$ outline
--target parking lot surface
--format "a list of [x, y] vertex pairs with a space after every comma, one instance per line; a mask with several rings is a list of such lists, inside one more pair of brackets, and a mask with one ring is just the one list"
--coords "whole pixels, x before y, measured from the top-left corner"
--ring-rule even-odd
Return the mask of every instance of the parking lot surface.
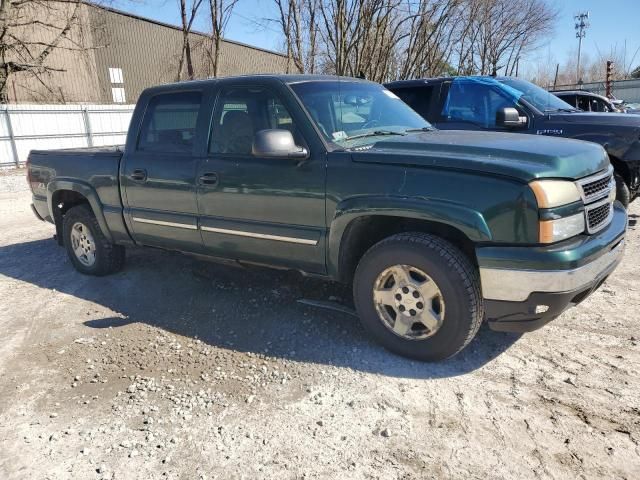
[[306, 300], [350, 305], [349, 288], [302, 277], [296, 273], [214, 264], [155, 249], [128, 249], [125, 270], [104, 278], [83, 276], [73, 269], [64, 250], [53, 241], [54, 226], [38, 221], [29, 210], [30, 196], [23, 172], [0, 173], [0, 410], [0, 479], [150, 479], [154, 478], [285, 479], [564, 478], [640, 479], [640, 280], [638, 263], [640, 240], [636, 226], [640, 203], [632, 204], [625, 260], [597, 293], [541, 330], [519, 337], [483, 329], [468, 348], [452, 360], [436, 364], [416, 363], [388, 353], [366, 338], [355, 317], [349, 313], [310, 306]]

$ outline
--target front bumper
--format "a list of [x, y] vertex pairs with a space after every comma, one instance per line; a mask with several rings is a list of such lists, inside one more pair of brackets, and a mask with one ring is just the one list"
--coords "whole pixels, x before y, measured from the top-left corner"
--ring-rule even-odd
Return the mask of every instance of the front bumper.
[[493, 247], [477, 250], [486, 317], [492, 330], [525, 332], [537, 329], [555, 318], [568, 308], [578, 304], [599, 287], [620, 262], [624, 253], [627, 218], [624, 208], [616, 203], [612, 221], [607, 228], [595, 235], [587, 236], [557, 245], [530, 248], [514, 247]]

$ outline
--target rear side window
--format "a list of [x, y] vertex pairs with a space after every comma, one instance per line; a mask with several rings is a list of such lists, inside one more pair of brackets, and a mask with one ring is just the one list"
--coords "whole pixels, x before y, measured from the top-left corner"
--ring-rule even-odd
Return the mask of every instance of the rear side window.
[[430, 114], [430, 109], [434, 87], [433, 85], [425, 85], [427, 86], [404, 88], [394, 90], [394, 93], [425, 119], [430, 120], [434, 120], [429, 118]]
[[191, 153], [194, 145], [197, 121], [202, 96], [200, 92], [182, 92], [155, 96], [150, 100], [144, 117], [138, 142], [138, 150], [157, 152], [184, 153]]

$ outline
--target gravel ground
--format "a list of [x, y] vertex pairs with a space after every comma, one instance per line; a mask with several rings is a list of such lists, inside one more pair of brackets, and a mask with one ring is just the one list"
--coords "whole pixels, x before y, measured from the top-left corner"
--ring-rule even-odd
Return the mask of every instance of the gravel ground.
[[377, 478], [382, 479], [461, 478], [583, 478], [640, 479], [640, 370], [638, 271], [639, 238], [635, 230], [640, 204], [632, 205], [626, 261], [596, 294], [542, 330], [520, 337], [482, 329], [474, 342], [456, 358], [440, 364], [421, 364], [391, 355], [367, 339], [352, 315], [300, 304], [301, 299], [349, 303], [349, 289], [288, 273], [216, 265], [157, 250], [130, 250], [124, 272], [104, 278], [86, 277], [74, 271], [63, 250], [52, 241], [53, 226], [36, 220], [29, 209], [30, 195], [23, 176], [2, 172], [0, 179], [0, 359], [0, 479], [211, 479]]

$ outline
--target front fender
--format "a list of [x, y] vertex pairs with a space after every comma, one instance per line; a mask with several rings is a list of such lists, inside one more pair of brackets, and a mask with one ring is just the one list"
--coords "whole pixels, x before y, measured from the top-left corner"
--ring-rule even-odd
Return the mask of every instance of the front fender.
[[339, 270], [340, 249], [345, 231], [351, 222], [360, 217], [374, 215], [398, 217], [428, 221], [446, 225], [457, 229], [474, 242], [486, 242], [492, 240], [491, 232], [481, 213], [453, 202], [440, 200], [385, 196], [359, 196], [342, 201], [337, 205], [334, 217], [330, 224], [328, 248], [328, 271], [330, 276], [337, 277]]
[[56, 178], [47, 185], [47, 205], [52, 219], [54, 218], [53, 197], [54, 193], [61, 190], [68, 190], [76, 192], [80, 194], [87, 199], [90, 206], [105, 237], [111, 242], [113, 242], [113, 237], [105, 219], [103, 206], [95, 189], [89, 184], [80, 180], [68, 178]]

